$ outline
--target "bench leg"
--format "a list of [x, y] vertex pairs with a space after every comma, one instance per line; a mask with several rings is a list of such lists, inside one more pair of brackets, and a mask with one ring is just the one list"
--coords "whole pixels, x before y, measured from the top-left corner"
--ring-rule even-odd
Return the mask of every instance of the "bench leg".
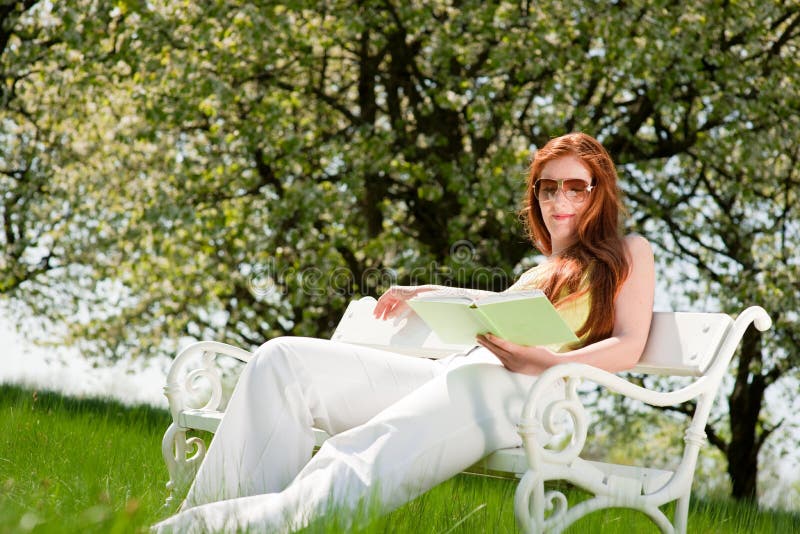
[[688, 510], [691, 492], [688, 492], [678, 499], [675, 511], [674, 520], [675, 530], [676, 534], [684, 534], [687, 532], [688, 520]]
[[[168, 494], [164, 506], [173, 510], [175, 492], [186, 487], [193, 478], [206, 453], [206, 446], [203, 440], [198, 437], [186, 438], [186, 429], [173, 422], [166, 431], [162, 440], [162, 454], [169, 473], [169, 480], [166, 485]], [[194, 449], [192, 456], [186, 455]]]
[[680, 498], [678, 502], [675, 527], [658, 507], [633, 498], [627, 498], [623, 495], [596, 495], [575, 505], [570, 507], [564, 494], [557, 490], [545, 491], [544, 478], [532, 470], [527, 470], [516, 490], [514, 507], [518, 528], [526, 534], [560, 533], [588, 514], [602, 509], [619, 507], [634, 509], [644, 513], [659, 529], [662, 534], [671, 534], [678, 533], [685, 534], [689, 495]]
[[[545, 492], [543, 478], [533, 470], [528, 470], [520, 481], [515, 494], [515, 513], [517, 524], [521, 531], [527, 534], [539, 533], [549, 531], [559, 532], [557, 525], [555, 529], [551, 528], [556, 520], [566, 512], [567, 505], [566, 498], [562, 493], [555, 491]], [[547, 511], [552, 511], [550, 517], [546, 521], [545, 516]]]

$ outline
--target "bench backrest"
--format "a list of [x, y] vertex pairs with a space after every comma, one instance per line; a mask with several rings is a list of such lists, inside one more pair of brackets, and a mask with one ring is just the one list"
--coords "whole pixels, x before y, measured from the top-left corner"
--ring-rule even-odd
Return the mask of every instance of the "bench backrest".
[[647, 343], [642, 356], [633, 371], [651, 374], [699, 376], [703, 374], [713, 362], [724, 338], [733, 324], [733, 320], [729, 315], [718, 313], [654, 312]]
[[[633, 371], [650, 374], [697, 376], [703, 374], [713, 361], [723, 339], [733, 323], [730, 316], [717, 313], [655, 312], [653, 318], [647, 344], [642, 357]], [[384, 321], [373, 318], [372, 312], [376, 301], [371, 296], [350, 302], [331, 339], [338, 341], [370, 346], [412, 355], [437, 358], [463, 350], [468, 347], [443, 343], [415, 313], [400, 321]]]

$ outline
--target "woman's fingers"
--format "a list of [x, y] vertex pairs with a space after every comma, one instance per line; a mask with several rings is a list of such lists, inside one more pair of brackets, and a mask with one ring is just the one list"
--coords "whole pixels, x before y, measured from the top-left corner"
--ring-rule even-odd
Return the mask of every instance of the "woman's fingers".
[[377, 301], [377, 302], [373, 311], [373, 315], [377, 318], [381, 319], [387, 305], [386, 301], [383, 296]]
[[387, 319], [390, 315], [394, 306], [394, 303], [387, 303], [382, 306], [380, 310], [376, 310], [376, 317], [383, 320]]
[[500, 359], [505, 365], [507, 360], [511, 357], [511, 354], [501, 345], [497, 342], [502, 340], [490, 334], [480, 335], [476, 338], [478, 343], [488, 349]]
[[374, 310], [373, 313], [376, 318], [385, 320], [393, 317], [404, 307], [406, 299], [413, 295], [408, 295], [409, 291], [403, 291], [396, 288], [390, 288], [379, 298]]
[[521, 346], [491, 334], [482, 335], [477, 338], [479, 344], [490, 350], [508, 370], [515, 372], [522, 372], [523, 364], [523, 357], [520, 353]]
[[390, 310], [396, 305], [397, 297], [394, 288], [389, 288], [378, 300], [373, 311], [374, 317], [381, 319], [385, 319]]

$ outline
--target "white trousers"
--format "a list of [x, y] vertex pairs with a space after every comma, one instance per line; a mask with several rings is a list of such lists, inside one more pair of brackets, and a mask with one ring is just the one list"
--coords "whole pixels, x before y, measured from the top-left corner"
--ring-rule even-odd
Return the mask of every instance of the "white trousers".
[[[488, 350], [478, 347], [469, 352], [434, 361], [320, 339], [283, 337], [262, 344], [244, 370], [180, 513], [152, 527], [158, 532], [232, 532], [250, 529], [261, 532], [290, 532], [301, 528], [333, 507], [353, 511], [366, 503], [386, 513], [470, 466], [496, 449], [521, 445], [516, 427], [526, 395], [536, 377], [509, 372]], [[314, 442], [312, 425], [333, 435], [311, 459]]]

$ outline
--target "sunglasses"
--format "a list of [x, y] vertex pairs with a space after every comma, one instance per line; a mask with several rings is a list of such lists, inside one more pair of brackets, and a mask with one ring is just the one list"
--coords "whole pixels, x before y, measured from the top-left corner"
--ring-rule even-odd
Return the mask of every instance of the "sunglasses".
[[587, 200], [590, 192], [595, 186], [588, 184], [585, 180], [574, 178], [569, 178], [560, 180], [548, 179], [538, 179], [534, 184], [533, 194], [542, 203], [547, 203], [555, 200], [560, 188], [563, 193], [565, 198], [571, 202], [576, 203], [581, 203]]

